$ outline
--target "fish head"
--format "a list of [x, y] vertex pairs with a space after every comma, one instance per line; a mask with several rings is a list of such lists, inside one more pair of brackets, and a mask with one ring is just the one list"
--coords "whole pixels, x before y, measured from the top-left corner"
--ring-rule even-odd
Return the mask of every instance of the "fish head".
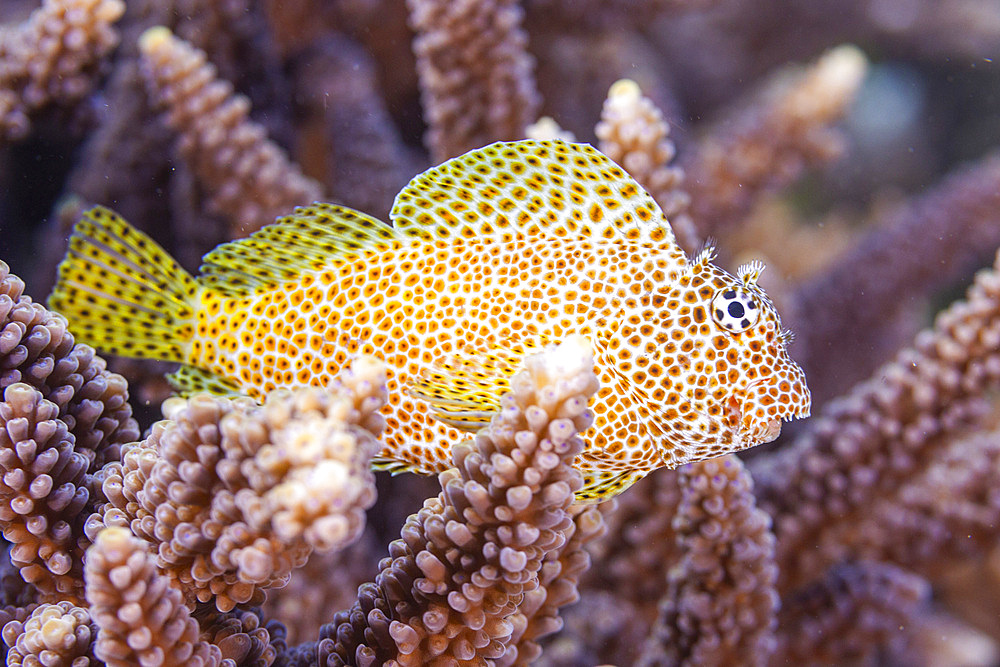
[[712, 264], [712, 249], [706, 249], [681, 272], [676, 282], [651, 295], [638, 314], [633, 313], [623, 325], [621, 341], [630, 349], [626, 373], [648, 419], [664, 464], [673, 466], [733, 452], [773, 440], [779, 435], [782, 421], [809, 416], [811, 399], [803, 370], [789, 355], [786, 348], [792, 335], [782, 328], [780, 318], [770, 298], [756, 282], [764, 266], [759, 261], [742, 266], [735, 276]]

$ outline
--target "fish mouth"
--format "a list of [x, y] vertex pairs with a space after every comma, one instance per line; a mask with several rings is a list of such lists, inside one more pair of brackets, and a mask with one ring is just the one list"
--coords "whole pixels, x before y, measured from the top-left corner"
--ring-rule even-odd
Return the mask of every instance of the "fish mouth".
[[746, 388], [729, 395], [725, 405], [725, 420], [748, 447], [773, 441], [780, 435], [783, 422], [810, 415], [810, 408], [808, 402], [803, 406], [790, 406], [775, 417], [762, 419], [746, 408], [752, 402], [757, 390], [767, 388], [769, 384], [768, 379], [761, 379], [751, 383]]

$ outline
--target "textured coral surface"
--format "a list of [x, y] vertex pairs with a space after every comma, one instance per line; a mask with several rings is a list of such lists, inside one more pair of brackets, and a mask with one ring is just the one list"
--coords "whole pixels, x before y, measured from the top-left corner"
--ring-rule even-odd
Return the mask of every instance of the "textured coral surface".
[[[376, 664], [703, 665], [794, 664], [993, 665], [1000, 661], [1000, 301], [1000, 102], [1000, 6], [993, 0], [791, 0], [777, 4], [744, 0], [0, 0], [0, 260], [0, 360], [0, 625], [8, 664], [372, 665]], [[726, 269], [757, 258], [768, 264], [760, 283], [775, 300], [812, 388], [814, 418], [787, 426], [780, 440], [742, 455], [658, 472], [603, 505], [570, 505], [579, 477], [571, 466], [588, 413], [575, 409], [594, 388], [584, 350], [530, 361], [491, 428], [453, 449], [454, 469], [436, 478], [371, 474], [385, 392], [377, 363], [362, 360], [330, 390], [273, 395], [263, 404], [208, 396], [168, 400], [167, 365], [111, 358], [75, 341], [72, 323], [43, 307], [72, 223], [92, 204], [109, 206], [150, 234], [192, 271], [204, 253], [318, 197], [384, 218], [406, 180], [435, 163], [486, 143], [528, 137], [574, 138], [598, 146], [651, 192], [689, 254], [711, 238]]]

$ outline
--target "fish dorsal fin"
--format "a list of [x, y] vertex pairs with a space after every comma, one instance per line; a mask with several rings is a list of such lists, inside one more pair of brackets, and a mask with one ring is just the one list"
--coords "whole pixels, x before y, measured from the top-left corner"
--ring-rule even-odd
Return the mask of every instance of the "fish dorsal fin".
[[199, 282], [213, 290], [237, 297], [295, 279], [304, 272], [319, 269], [329, 264], [333, 257], [350, 257], [364, 251], [387, 246], [398, 236], [390, 226], [375, 218], [351, 209], [327, 203], [315, 203], [309, 206], [297, 207], [292, 214], [283, 217], [246, 238], [221, 245], [204, 257]]
[[396, 197], [391, 214], [392, 223], [402, 236], [431, 241], [442, 239], [512, 238], [515, 233], [591, 239], [673, 242], [672, 231], [660, 208], [649, 194], [618, 165], [589, 145], [568, 143], [556, 140], [496, 143], [452, 159], [415, 177]]

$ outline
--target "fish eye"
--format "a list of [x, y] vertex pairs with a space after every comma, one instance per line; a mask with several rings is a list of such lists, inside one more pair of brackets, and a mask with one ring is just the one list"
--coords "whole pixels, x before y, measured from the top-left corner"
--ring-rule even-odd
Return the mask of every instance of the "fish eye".
[[714, 322], [723, 329], [732, 333], [739, 333], [748, 329], [758, 320], [760, 313], [760, 308], [753, 296], [744, 290], [736, 287], [727, 287], [717, 292], [711, 301], [711, 311]]

